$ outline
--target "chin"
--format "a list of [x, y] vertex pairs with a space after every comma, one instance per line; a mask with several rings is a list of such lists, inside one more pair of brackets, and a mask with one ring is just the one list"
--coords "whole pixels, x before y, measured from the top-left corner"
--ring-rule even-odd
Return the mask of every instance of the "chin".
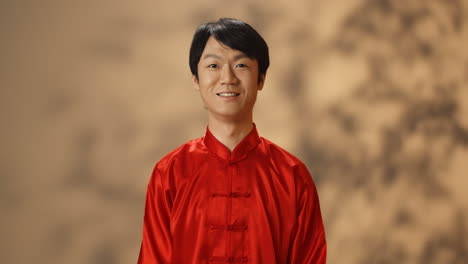
[[234, 120], [238, 119], [242, 119], [243, 113], [239, 111], [234, 111], [230, 110], [232, 111], [210, 111], [210, 115], [211, 114], [214, 116], [222, 117], [224, 119], [230, 119]]

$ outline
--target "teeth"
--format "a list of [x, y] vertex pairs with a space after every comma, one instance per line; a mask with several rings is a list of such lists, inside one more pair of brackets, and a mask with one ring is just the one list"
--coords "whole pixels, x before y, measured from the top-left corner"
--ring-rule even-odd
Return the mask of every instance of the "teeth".
[[218, 96], [222, 96], [226, 97], [231, 96], [236, 96], [240, 95], [238, 93], [230, 92], [227, 92], [223, 93], [217, 93]]

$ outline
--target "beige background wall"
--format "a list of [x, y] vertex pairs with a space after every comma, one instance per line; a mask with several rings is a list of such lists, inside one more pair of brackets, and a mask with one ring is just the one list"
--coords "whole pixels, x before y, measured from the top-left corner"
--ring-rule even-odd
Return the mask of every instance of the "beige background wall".
[[329, 246], [329, 263], [410, 263], [433, 264], [468, 263], [468, 48], [468, 1], [454, 0], [385, 1], [381, 0], [223, 1], [103, 1], [18, 0], [1, 2], [0, 20], [1, 40], [0, 155], [1, 263], [123, 264], [136, 262], [140, 244], [145, 188], [153, 166], [163, 155], [186, 141], [204, 135], [206, 115], [196, 92], [192, 89], [188, 64], [188, 51], [193, 31], [198, 24], [222, 17], [236, 17], [254, 25], [270, 45], [271, 63], [265, 88], [260, 94], [256, 107], [255, 120], [261, 134], [298, 156], [307, 164], [318, 186]]

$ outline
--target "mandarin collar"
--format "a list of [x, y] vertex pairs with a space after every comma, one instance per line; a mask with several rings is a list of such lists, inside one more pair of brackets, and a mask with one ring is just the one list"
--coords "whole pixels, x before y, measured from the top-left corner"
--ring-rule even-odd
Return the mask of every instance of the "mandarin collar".
[[229, 149], [216, 138], [211, 132], [207, 126], [206, 133], [203, 139], [203, 141], [208, 150], [220, 158], [224, 160], [229, 163], [233, 163], [241, 160], [245, 158], [249, 152], [255, 148], [260, 142], [260, 138], [254, 122], [253, 124], [253, 128], [241, 141], [234, 149], [231, 154]]

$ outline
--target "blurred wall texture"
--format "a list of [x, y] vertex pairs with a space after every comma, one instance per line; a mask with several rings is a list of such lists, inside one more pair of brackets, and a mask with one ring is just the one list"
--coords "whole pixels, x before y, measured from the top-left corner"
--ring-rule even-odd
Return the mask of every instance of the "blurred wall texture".
[[0, 191], [1, 263], [127, 264], [136, 262], [140, 244], [146, 186], [153, 166], [163, 155], [190, 139], [203, 136], [206, 124], [206, 114], [191, 83], [187, 52], [197, 24], [223, 17], [235, 17], [253, 24], [269, 43], [272, 61], [265, 87], [257, 101], [255, 118], [260, 134], [300, 157], [308, 166], [318, 186], [329, 246], [329, 263], [363, 264], [384, 263], [457, 264], [468, 263], [468, 0], [422, 0], [400, 1], [383, 0], [217, 1], [200, 0], [190, 1], [104, 1], [17, 0], [1, 2], [0, 20], [1, 36], [1, 132]]

